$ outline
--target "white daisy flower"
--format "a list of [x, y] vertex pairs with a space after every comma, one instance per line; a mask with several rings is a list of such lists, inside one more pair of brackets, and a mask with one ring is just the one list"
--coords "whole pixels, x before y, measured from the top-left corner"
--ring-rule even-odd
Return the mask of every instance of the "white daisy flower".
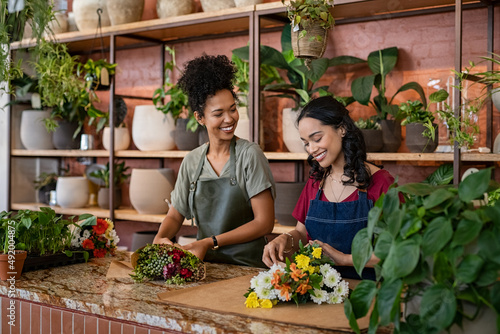
[[312, 292], [310, 295], [311, 300], [315, 303], [320, 304], [323, 302], [326, 302], [328, 295], [327, 291], [323, 290], [315, 289], [313, 290], [314, 294], [314, 296]]
[[257, 277], [258, 281], [259, 281], [258, 285], [262, 287], [267, 289], [271, 289], [272, 288], [272, 284], [271, 282], [273, 277], [271, 273], [269, 272], [261, 272]]
[[342, 297], [347, 297], [347, 296], [349, 292], [349, 284], [347, 281], [343, 281], [343, 279], [335, 288], [335, 293]]
[[250, 281], [250, 285], [251, 289], [255, 290], [254, 291], [258, 289], [259, 287], [259, 283], [260, 283], [258, 279], [258, 276], [253, 276], [255, 277], [252, 277]]
[[83, 233], [82, 237], [84, 241], [85, 240], [87, 239], [91, 236], [91, 232], [88, 230], [84, 230]]
[[328, 294], [326, 302], [329, 304], [338, 304], [343, 302], [343, 298], [334, 292]]
[[267, 288], [260, 286], [262, 287], [257, 288], [255, 291], [259, 299], [273, 299], [275, 296], [272, 289]]
[[279, 271], [283, 272], [285, 267], [279, 264], [273, 264], [270, 268], [268, 272], [271, 276], [278, 270], [281, 270]]
[[328, 264], [322, 264], [320, 267], [320, 272], [322, 276], [326, 276], [329, 270], [333, 268]]
[[327, 272], [324, 276], [324, 282], [327, 287], [332, 288], [336, 287], [339, 283], [341, 279], [340, 275], [335, 269], [331, 268], [331, 269], [327, 271]]

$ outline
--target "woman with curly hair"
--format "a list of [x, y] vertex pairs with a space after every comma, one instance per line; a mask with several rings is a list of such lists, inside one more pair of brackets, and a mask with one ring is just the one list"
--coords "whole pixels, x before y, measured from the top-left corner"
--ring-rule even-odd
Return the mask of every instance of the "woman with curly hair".
[[233, 135], [240, 118], [236, 106], [237, 97], [233, 89], [233, 81], [236, 70], [230, 60], [225, 56], [212, 56], [204, 55], [190, 61], [185, 65], [184, 72], [178, 83], [180, 87], [188, 96], [189, 105], [199, 124], [207, 129], [209, 141], [187, 154], [180, 167], [174, 190], [171, 195], [171, 206], [155, 238], [154, 243], [169, 243], [179, 230], [185, 218], [194, 219], [198, 228], [197, 240], [183, 247], [202, 259], [213, 262], [220, 262], [261, 267], [265, 267], [262, 259], [265, 242], [265, 235], [271, 233], [274, 225], [274, 207], [275, 183], [268, 162], [259, 146]]
[[[310, 175], [292, 215], [298, 220], [296, 229], [289, 233], [285, 233], [277, 237], [265, 247], [263, 261], [268, 266], [284, 260], [284, 254], [292, 254], [297, 248], [300, 239], [304, 245], [313, 240], [321, 246], [325, 254], [332, 258], [343, 277], [352, 278], [359, 278], [354, 269], [351, 253], [351, 244], [356, 233], [367, 225], [368, 212], [381, 194], [386, 192], [395, 179], [387, 171], [367, 162], [365, 143], [361, 132], [355, 125], [346, 108], [331, 96], [325, 96], [310, 101], [302, 110], [297, 119], [299, 132], [305, 148], [309, 155], [308, 161], [311, 166]], [[367, 268], [363, 273], [364, 278], [375, 278], [373, 268]], [[373, 256], [367, 266], [372, 266], [379, 261]]]

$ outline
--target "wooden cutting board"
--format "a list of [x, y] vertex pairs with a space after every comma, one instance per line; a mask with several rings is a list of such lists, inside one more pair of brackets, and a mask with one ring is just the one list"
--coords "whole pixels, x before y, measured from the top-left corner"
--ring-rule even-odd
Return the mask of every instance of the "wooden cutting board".
[[[294, 302], [278, 304], [271, 309], [251, 309], [244, 307], [245, 298], [243, 294], [247, 292], [250, 285], [250, 279], [255, 275], [249, 275], [222, 281], [158, 294], [160, 301], [170, 304], [184, 306], [227, 314], [231, 314], [251, 318], [256, 318], [289, 324], [293, 324], [322, 329], [333, 329], [350, 331], [350, 327], [344, 312], [344, 304], [329, 305], [325, 304], [318, 305], [311, 302], [297, 306]], [[368, 328], [369, 318], [365, 317], [357, 321], [361, 329]], [[347, 279], [351, 290], [359, 281]]]

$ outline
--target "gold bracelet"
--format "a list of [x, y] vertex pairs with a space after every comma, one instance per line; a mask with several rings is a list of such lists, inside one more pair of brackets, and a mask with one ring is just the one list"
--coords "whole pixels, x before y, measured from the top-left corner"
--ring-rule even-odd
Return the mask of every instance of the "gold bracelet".
[[[285, 253], [288, 253], [292, 251], [294, 246], [294, 239], [292, 235], [290, 233], [286, 232], [282, 234], [285, 235], [286, 235], [290, 237], [291, 239], [291, 245], [290, 249], [282, 251]], [[287, 240], [288, 242], [288, 237]]]

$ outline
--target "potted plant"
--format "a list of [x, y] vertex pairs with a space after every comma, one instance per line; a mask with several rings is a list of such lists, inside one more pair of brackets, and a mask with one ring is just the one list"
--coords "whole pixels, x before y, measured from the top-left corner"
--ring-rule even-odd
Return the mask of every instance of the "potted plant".
[[402, 125], [406, 126], [406, 145], [411, 152], [416, 153], [429, 153], [434, 152], [438, 144], [438, 128], [436, 123], [434, 123], [435, 117], [429, 109], [430, 105], [434, 103], [436, 104], [445, 101], [449, 95], [446, 90], [441, 89], [429, 95], [429, 102], [426, 106], [422, 101], [409, 101], [402, 103], [399, 107], [400, 112], [405, 116], [401, 124]]
[[[90, 176], [98, 179], [102, 181], [103, 186], [100, 187], [98, 194], [98, 204], [100, 208], [106, 209], [110, 209], [109, 201], [110, 177], [110, 167], [109, 161], [104, 168], [90, 173]], [[130, 174], [125, 174], [130, 167], [125, 166], [125, 162], [120, 162], [122, 163], [115, 162], [114, 167], [114, 199], [113, 208], [116, 209], [121, 205], [121, 187], [124, 182], [130, 177]]]
[[86, 88], [93, 91], [100, 90], [108, 90], [110, 83], [110, 76], [115, 74], [117, 64], [113, 64], [109, 63], [104, 59], [92, 60], [94, 59], [89, 58], [85, 64], [79, 64], [78, 69], [79, 72], [82, 71], [84, 72], [83, 78], [86, 83]]
[[[287, 5], [287, 15], [291, 22], [292, 28], [291, 41], [294, 55], [298, 58], [306, 59], [306, 65], [313, 59], [317, 59], [323, 56], [326, 46], [328, 35], [328, 31], [335, 23], [334, 19], [330, 11], [333, 7], [333, 1], [329, 0], [291, 0]], [[281, 0], [284, 5], [286, 0]]]
[[[392, 188], [378, 200], [369, 214], [367, 227], [359, 231], [353, 241], [353, 261], [356, 269], [359, 274], [373, 253], [381, 260], [376, 266], [377, 281], [363, 280], [354, 290], [345, 304], [345, 313], [354, 331], [360, 333], [355, 320], [366, 315], [372, 305], [369, 332], [375, 332], [378, 327], [392, 323], [396, 332], [405, 333], [438, 333], [456, 326], [470, 326], [478, 315], [492, 311], [494, 320], [500, 313], [500, 282], [497, 277], [500, 270], [500, 204], [474, 206], [472, 200], [483, 198], [490, 188], [491, 169], [484, 169], [465, 178], [458, 186], [435, 186], [430, 184], [414, 183]], [[475, 332], [498, 332], [498, 321], [478, 322]], [[405, 315], [400, 320], [403, 303], [405, 307]], [[417, 303], [417, 308], [411, 307], [411, 302]], [[474, 332], [474, 328], [466, 332]]]
[[0, 280], [16, 280], [20, 278], [27, 254], [22, 244], [17, 243], [16, 239], [20, 232], [19, 230], [20, 222], [9, 218], [9, 213], [4, 211], [0, 213]]
[[380, 123], [378, 123], [375, 117], [371, 117], [364, 119], [360, 118], [354, 123], [362, 132], [367, 152], [377, 152], [381, 150], [383, 146], [382, 133]]
[[[128, 109], [126, 104], [124, 100], [120, 97], [115, 97], [114, 104], [114, 121], [113, 119], [114, 127], [114, 150], [125, 150], [129, 148], [130, 142], [130, 134], [128, 128], [126, 127], [125, 120], [127, 113]], [[102, 141], [103, 145], [106, 150], [110, 150], [110, 138], [111, 134], [110, 127], [106, 126], [103, 131]], [[97, 131], [101, 122], [104, 121], [104, 124], [109, 123], [109, 113], [107, 113], [105, 117], [104, 117], [98, 122]]]
[[[386, 78], [389, 73], [396, 65], [398, 58], [398, 51], [397, 47], [393, 47], [371, 52], [367, 59], [367, 63], [372, 74], [354, 79], [351, 85], [351, 90], [354, 100], [363, 105], [367, 105], [371, 104], [375, 110], [382, 126], [384, 143], [383, 152], [396, 152], [401, 144], [401, 130], [399, 120], [402, 116], [398, 114], [399, 109], [398, 106], [393, 104], [393, 100], [399, 93], [410, 89], [416, 91], [419, 95], [422, 101], [425, 101], [425, 94], [421, 85], [415, 82], [409, 82], [400, 87], [389, 100], [386, 96]], [[377, 90], [378, 94], [370, 101], [373, 87]]]
[[57, 173], [50, 173], [42, 172], [34, 181], [35, 188], [38, 192], [38, 201], [48, 205], [50, 201], [50, 192], [56, 190], [57, 181], [58, 175]]

